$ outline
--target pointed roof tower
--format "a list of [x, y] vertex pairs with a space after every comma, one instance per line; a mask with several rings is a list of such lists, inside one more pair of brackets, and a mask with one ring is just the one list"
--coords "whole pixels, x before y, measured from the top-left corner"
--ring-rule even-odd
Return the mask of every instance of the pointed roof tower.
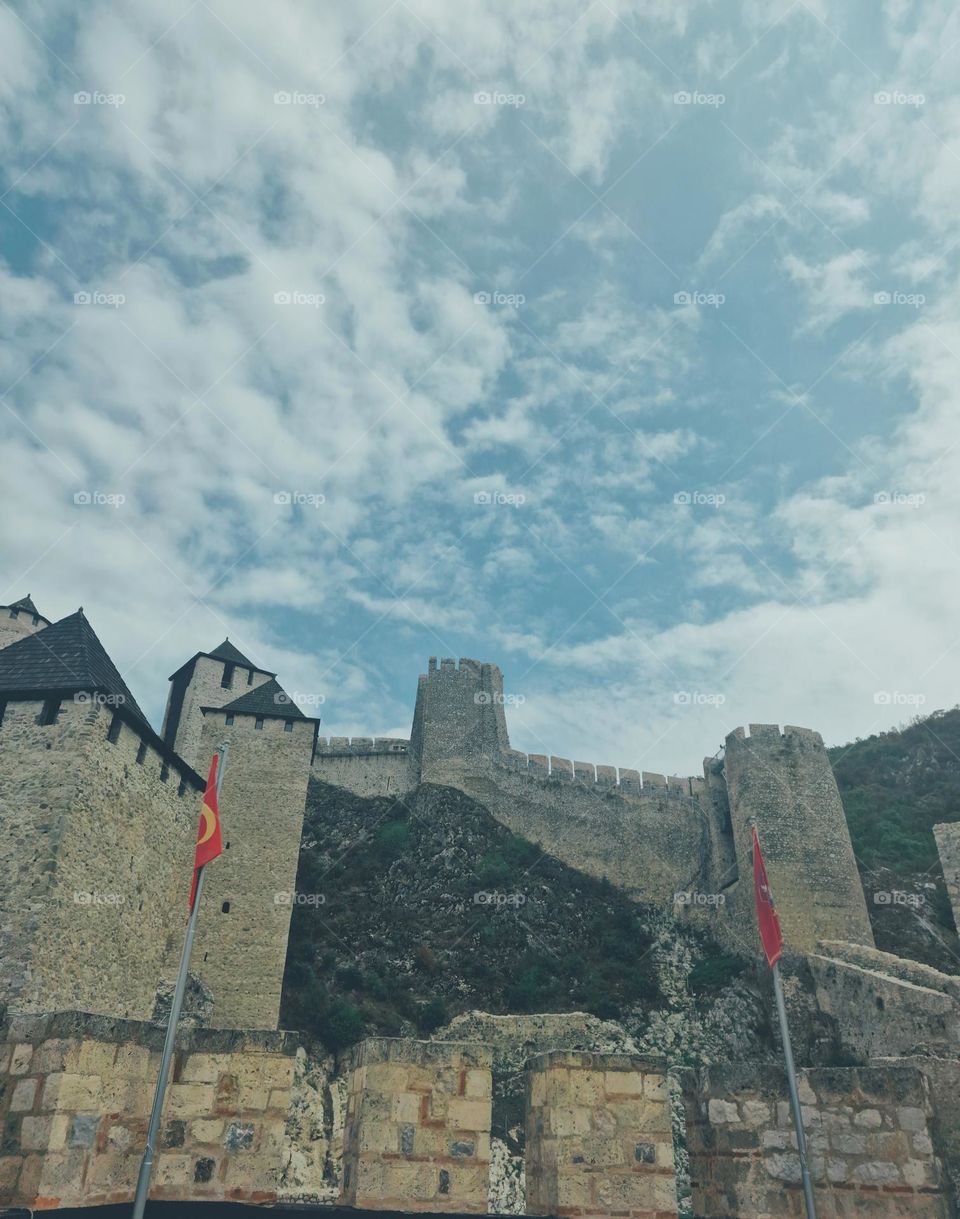
[[207, 655], [213, 658], [252, 668], [257, 668], [251, 661], [232, 644], [231, 644], [228, 637]]
[[231, 713], [251, 714], [262, 717], [290, 719], [300, 718], [307, 719], [296, 703], [283, 689], [274, 678], [250, 690], [228, 704], [215, 709]]
[[99, 692], [112, 696], [149, 729], [150, 725], [81, 609], [49, 626], [40, 632], [28, 635], [0, 650], [0, 696], [54, 693], [68, 694], [82, 691]]

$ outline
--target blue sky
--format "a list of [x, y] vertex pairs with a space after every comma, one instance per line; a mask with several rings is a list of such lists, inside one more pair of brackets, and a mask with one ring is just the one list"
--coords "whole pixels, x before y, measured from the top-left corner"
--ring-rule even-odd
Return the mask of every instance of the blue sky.
[[143, 705], [159, 723], [167, 677], [185, 657], [228, 636], [320, 708], [326, 732], [405, 735], [428, 655], [469, 655], [502, 665], [515, 746], [598, 762], [693, 774], [733, 727], [750, 721], [806, 724], [837, 743], [957, 702], [960, 264], [960, 16], [947, 4], [623, 2], [381, 0], [334, 6], [213, 0], [72, 5], [24, 1], [0, 6], [2, 174], [0, 206], [4, 476], [3, 597], [30, 593], [52, 618], [83, 606]]

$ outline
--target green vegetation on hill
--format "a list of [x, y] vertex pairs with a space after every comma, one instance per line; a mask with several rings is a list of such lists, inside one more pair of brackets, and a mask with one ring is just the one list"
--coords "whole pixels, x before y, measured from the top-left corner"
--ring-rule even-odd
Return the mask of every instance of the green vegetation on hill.
[[[595, 880], [557, 861], [503, 827], [481, 805], [455, 789], [425, 785], [401, 799], [359, 797], [338, 788], [311, 781], [293, 912], [283, 1000], [282, 1024], [318, 1037], [331, 1050], [340, 1050], [367, 1034], [427, 1036], [460, 1012], [477, 1008], [493, 1013], [586, 1011], [605, 1020], [661, 1007], [649, 912], [607, 882]], [[706, 1003], [741, 967], [712, 948], [719, 964], [700, 971], [691, 989]]]
[[[960, 820], [960, 708], [919, 717], [906, 726], [829, 750], [862, 876], [877, 943], [882, 949], [918, 959], [951, 973], [960, 973], [960, 956], [932, 829], [936, 823]], [[877, 900], [877, 894], [886, 895], [896, 890], [906, 896], [900, 901]]]

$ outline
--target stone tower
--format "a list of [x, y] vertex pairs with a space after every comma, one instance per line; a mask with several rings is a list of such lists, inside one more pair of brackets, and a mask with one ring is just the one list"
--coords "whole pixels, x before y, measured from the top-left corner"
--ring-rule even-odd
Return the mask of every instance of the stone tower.
[[[741, 727], [727, 736], [723, 766], [740, 880], [736, 897], [736, 914], [744, 926], [754, 928], [751, 851], [751, 820], [756, 820], [771, 887], [784, 933], [788, 953], [815, 953], [819, 939], [838, 940], [873, 946], [873, 938], [862, 886], [835, 777], [820, 733], [787, 725], [782, 734], [778, 725], [750, 725], [748, 736]], [[748, 942], [756, 946], [756, 932], [752, 929]]]
[[13, 1012], [76, 1010], [137, 1019], [151, 1018], [157, 986], [167, 977], [183, 933], [184, 894], [188, 891], [201, 778], [155, 734], [81, 610], [0, 649], [0, 994]]
[[438, 667], [436, 657], [430, 657], [427, 672], [419, 677], [410, 746], [414, 769], [421, 779], [429, 780], [432, 768], [451, 759], [462, 759], [473, 763], [489, 765], [502, 759], [510, 749], [505, 717], [502, 673], [497, 665], [460, 657], [459, 666], [453, 658], [442, 658]]
[[204, 757], [199, 745], [203, 723], [203, 707], [219, 707], [235, 700], [242, 694], [276, 678], [276, 673], [259, 669], [226, 638], [217, 648], [210, 652], [198, 652], [172, 675], [162, 733], [163, 739], [182, 757], [205, 774], [210, 756]]
[[309, 775], [320, 720], [305, 717], [270, 672], [258, 668], [227, 640], [212, 652], [198, 653], [172, 676], [163, 736], [205, 774], [215, 748], [224, 743], [230, 746], [220, 799], [225, 851], [207, 871], [192, 968], [214, 998], [210, 1022], [217, 1027], [276, 1029]]
[[19, 600], [8, 605], [0, 605], [0, 648], [45, 628], [50, 625], [50, 621], [40, 614], [33, 602], [28, 594]]

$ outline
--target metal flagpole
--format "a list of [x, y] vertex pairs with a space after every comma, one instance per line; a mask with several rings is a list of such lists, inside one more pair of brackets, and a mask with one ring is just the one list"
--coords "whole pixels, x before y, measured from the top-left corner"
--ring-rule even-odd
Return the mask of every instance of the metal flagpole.
[[802, 1181], [808, 1219], [816, 1219], [816, 1209], [813, 1189], [807, 1161], [806, 1141], [804, 1132], [787, 1016], [779, 968], [779, 960], [772, 967], [775, 995], [785, 1059], [793, 1121], [796, 1133]]
[[[205, 864], [198, 869], [195, 897], [188, 921], [168, 1023], [148, 1129], [145, 1149], [139, 1172], [132, 1214], [132, 1219], [143, 1219], [149, 1188], [163, 1104], [178, 1023], [187, 982], [189, 966], [204, 881]], [[223, 744], [216, 750], [219, 756], [216, 791], [218, 804], [229, 745]]]

